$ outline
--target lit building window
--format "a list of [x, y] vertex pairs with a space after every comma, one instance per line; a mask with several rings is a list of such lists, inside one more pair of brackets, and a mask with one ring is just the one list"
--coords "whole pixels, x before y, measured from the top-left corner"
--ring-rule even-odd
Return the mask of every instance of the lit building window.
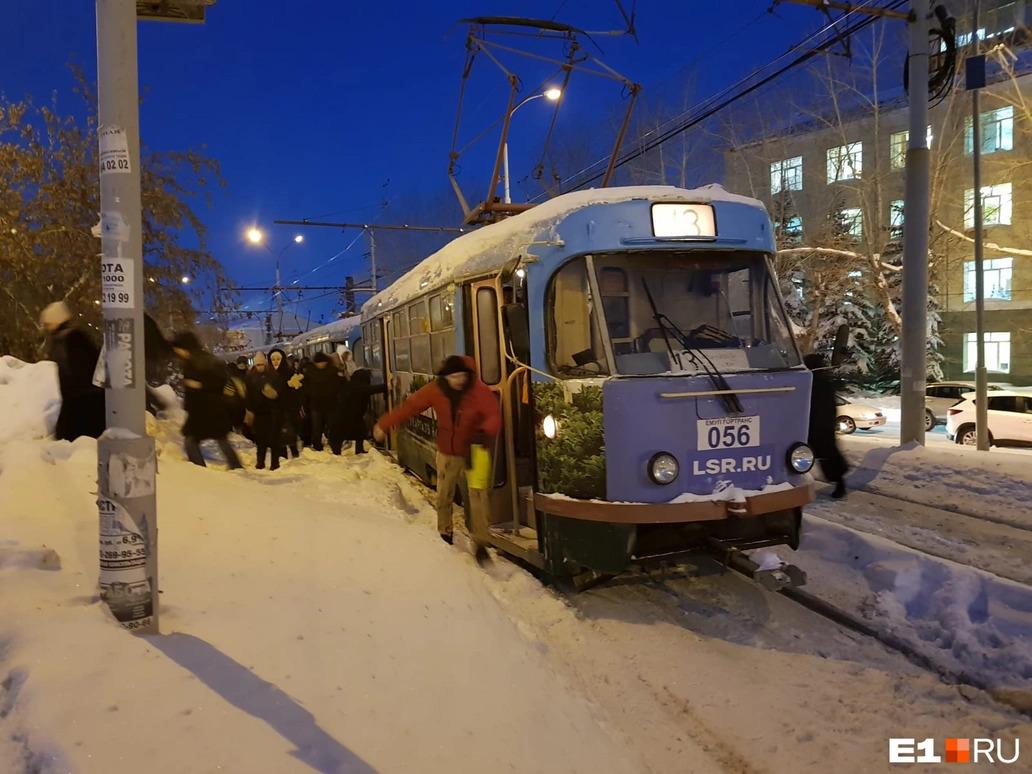
[[904, 220], [904, 200], [894, 200], [890, 203], [889, 222], [889, 235], [891, 240], [899, 240], [903, 238]]
[[781, 220], [775, 221], [775, 226], [776, 238], [780, 241], [793, 244], [800, 243], [803, 238], [803, 229], [801, 217], [797, 215]]
[[[1010, 182], [991, 186], [983, 186], [981, 190], [983, 213], [983, 225], [987, 226], [996, 225], [1010, 225], [1012, 221], [1012, 187]], [[965, 212], [964, 220], [966, 229], [974, 229], [974, 189], [968, 189], [965, 193], [965, 200], [964, 204]]]
[[846, 208], [839, 211], [838, 216], [838, 228], [841, 235], [856, 239], [862, 238], [863, 234], [863, 220], [861, 208]]
[[[1013, 258], [1008, 257], [988, 260], [983, 260], [984, 297], [988, 299], [1004, 300], [1009, 301], [1012, 297]], [[964, 265], [964, 302], [973, 302], [976, 297], [976, 265], [974, 261], [966, 261]]]
[[[1007, 106], [999, 109], [981, 113], [979, 117], [981, 136], [981, 151], [984, 155], [1000, 151], [1008, 151], [1013, 149], [1013, 106]], [[965, 153], [969, 155], [973, 154], [973, 131], [972, 120], [969, 116], [965, 121]]]
[[856, 142], [845, 145], [827, 149], [827, 179], [828, 183], [859, 178], [862, 172], [862, 142]]
[[[1010, 366], [1011, 332], [985, 332], [984, 337], [985, 364], [987, 371], [999, 373], [1010, 373]], [[977, 334], [973, 332], [965, 333], [965, 343], [963, 359], [963, 371], [968, 372], [973, 372], [976, 366], [977, 358]]]
[[771, 194], [777, 194], [783, 191], [791, 191], [802, 190], [802, 157], [799, 156], [770, 163]]
[[[902, 131], [890, 134], [890, 162], [891, 168], [896, 169], [905, 167], [907, 147], [909, 140], [909, 130]], [[926, 131], [926, 139], [928, 147], [931, 148], [933, 143], [933, 134], [931, 125], [928, 125]]]

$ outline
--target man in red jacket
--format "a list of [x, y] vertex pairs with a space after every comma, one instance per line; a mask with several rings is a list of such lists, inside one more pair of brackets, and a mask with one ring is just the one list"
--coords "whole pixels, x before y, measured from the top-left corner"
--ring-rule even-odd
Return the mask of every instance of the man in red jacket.
[[[471, 443], [477, 442], [492, 448], [491, 441], [500, 430], [501, 418], [497, 400], [492, 392], [476, 375], [474, 360], [467, 356], [454, 355], [447, 358], [437, 372], [438, 378], [413, 394], [398, 408], [381, 417], [373, 429], [374, 438], [382, 443], [387, 432], [429, 408], [433, 408], [437, 418], [437, 481], [436, 508], [438, 516], [438, 531], [445, 542], [452, 543], [452, 507], [455, 489], [464, 476]], [[488, 531], [488, 491], [470, 489], [470, 500], [473, 537], [479, 559], [484, 558]]]

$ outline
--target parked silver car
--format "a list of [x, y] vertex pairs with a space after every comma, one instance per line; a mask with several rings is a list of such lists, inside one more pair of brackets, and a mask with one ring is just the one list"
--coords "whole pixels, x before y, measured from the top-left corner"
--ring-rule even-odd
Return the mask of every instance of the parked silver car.
[[[930, 431], [938, 424], [945, 424], [947, 415], [947, 409], [960, 402], [965, 394], [975, 391], [977, 385], [972, 381], [944, 381], [926, 385], [925, 412], [925, 431]], [[999, 385], [989, 384], [988, 390], [1001, 390]]]

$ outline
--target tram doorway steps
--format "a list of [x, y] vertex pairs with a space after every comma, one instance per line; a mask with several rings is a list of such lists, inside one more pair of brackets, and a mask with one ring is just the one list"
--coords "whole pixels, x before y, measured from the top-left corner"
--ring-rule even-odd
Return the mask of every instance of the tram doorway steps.
[[544, 558], [539, 551], [537, 533], [533, 530], [525, 526], [520, 527], [518, 531], [513, 532], [513, 526], [511, 522], [490, 524], [489, 537], [492, 545], [504, 552], [515, 555], [527, 562], [539, 568], [544, 568]]
[[769, 540], [760, 541], [754, 546], [739, 544], [733, 545], [714, 538], [709, 538], [709, 547], [727, 567], [752, 579], [768, 590], [775, 592], [785, 587], [798, 587], [806, 584], [807, 578], [805, 571], [794, 565], [782, 562], [778, 567], [761, 567], [744, 553], [740, 548], [758, 548], [770, 544]]

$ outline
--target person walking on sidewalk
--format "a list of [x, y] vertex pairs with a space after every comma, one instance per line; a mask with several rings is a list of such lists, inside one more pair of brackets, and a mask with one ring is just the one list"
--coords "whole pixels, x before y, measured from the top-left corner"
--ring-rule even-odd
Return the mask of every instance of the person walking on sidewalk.
[[226, 406], [223, 392], [226, 385], [225, 365], [212, 355], [204, 350], [195, 334], [188, 331], [177, 334], [170, 343], [173, 350], [183, 363], [184, 408], [188, 416], [182, 428], [185, 450], [189, 461], [200, 466], [206, 466], [200, 447], [200, 440], [215, 439], [224, 455], [230, 470], [243, 467], [228, 438], [231, 427], [231, 419]]
[[848, 470], [848, 465], [844, 456], [838, 446], [836, 436], [836, 382], [830, 374], [830, 368], [821, 354], [809, 354], [804, 357], [804, 363], [812, 372], [812, 382], [808, 442], [816, 457], [826, 478], [836, 485], [831, 495], [834, 499], [842, 499], [846, 494], [845, 475]]
[[[437, 478], [436, 506], [439, 532], [445, 542], [451, 543], [453, 534], [452, 513], [455, 489], [465, 477], [471, 444], [478, 442], [487, 447], [500, 430], [501, 418], [497, 400], [491, 391], [476, 375], [474, 360], [467, 356], [452, 355], [446, 359], [437, 371], [437, 378], [414, 393], [399, 407], [381, 417], [373, 428], [373, 436], [379, 442], [385, 441], [386, 433], [429, 408], [433, 408], [437, 417], [436, 456]], [[489, 519], [488, 490], [470, 489], [470, 509], [472, 532], [478, 560], [485, 559]]]

